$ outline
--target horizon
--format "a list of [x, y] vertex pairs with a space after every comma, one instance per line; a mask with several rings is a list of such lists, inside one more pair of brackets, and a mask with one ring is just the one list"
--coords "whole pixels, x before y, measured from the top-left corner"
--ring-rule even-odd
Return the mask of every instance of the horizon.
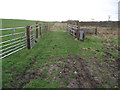
[[[28, 20], [33, 21], [41, 21], [45, 22], [42, 20], [34, 20], [26, 19], [22, 19], [10, 18], [0, 18], [1, 20], [4, 19], [5, 19], [18, 20], [26, 20], [30, 21]], [[111, 21], [113, 20], [107, 21], [108, 20], [104, 21], [80, 21], [79, 19], [79, 22], [119, 22], [117, 21]], [[44, 21], [47, 22], [65, 22], [65, 20], [61, 21], [56, 21], [58, 20], [54, 21]], [[67, 19], [66, 21], [68, 21]], [[72, 21], [74, 21], [73, 19]]]

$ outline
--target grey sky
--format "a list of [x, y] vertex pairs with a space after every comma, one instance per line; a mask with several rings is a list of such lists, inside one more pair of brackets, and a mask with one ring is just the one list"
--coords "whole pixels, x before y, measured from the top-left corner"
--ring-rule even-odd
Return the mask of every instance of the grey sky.
[[89, 21], [93, 19], [96, 21], [104, 21], [108, 20], [108, 16], [110, 15], [110, 20], [115, 21], [119, 20], [118, 19], [118, 1], [120, 1], [120, 0], [1, 0], [0, 3], [0, 12], [1, 10], [0, 18], [4, 18], [21, 19], [37, 20], [48, 21], [61, 21], [70, 19], [75, 20], [85, 21]]

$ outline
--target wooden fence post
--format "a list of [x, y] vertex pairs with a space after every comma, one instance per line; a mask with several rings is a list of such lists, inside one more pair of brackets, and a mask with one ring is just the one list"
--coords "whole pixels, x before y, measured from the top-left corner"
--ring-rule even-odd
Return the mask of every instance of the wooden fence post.
[[97, 36], [97, 26], [95, 29], [95, 33]]
[[66, 23], [66, 31], [68, 31], [68, 20]]
[[77, 28], [76, 33], [76, 37], [78, 41], [79, 39], [79, 30]]
[[30, 49], [31, 49], [30, 42], [30, 26], [26, 26], [26, 30], [27, 40], [27, 48]]
[[38, 22], [36, 22], [36, 39], [38, 39]]
[[41, 37], [42, 35], [41, 28], [41, 24], [39, 24], [39, 27], [40, 33], [39, 33]]
[[79, 35], [80, 37], [79, 33], [80, 35], [79, 30], [79, 21], [76, 21], [77, 28], [76, 33], [76, 37], [78, 41], [79, 39]]

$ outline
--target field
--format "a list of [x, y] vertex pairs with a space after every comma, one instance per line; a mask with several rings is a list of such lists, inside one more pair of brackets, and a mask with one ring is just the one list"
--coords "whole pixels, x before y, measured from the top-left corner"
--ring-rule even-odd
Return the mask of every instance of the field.
[[[118, 88], [118, 59], [119, 61], [118, 53], [119, 49], [118, 44], [118, 34], [117, 29], [111, 29], [108, 27], [98, 27], [98, 33], [97, 35], [93, 34], [88, 34], [85, 36], [85, 40], [84, 42], [80, 41], [76, 41], [74, 37], [72, 36], [65, 30], [66, 24], [62, 23], [55, 23], [53, 27], [41, 37], [39, 37], [38, 42], [33, 49], [28, 50], [27, 48], [24, 49], [10, 56], [3, 59], [2, 60], [2, 80], [3, 88]], [[24, 26], [35, 23], [35, 21], [28, 21], [22, 20], [24, 21], [16, 20], [3, 20], [3, 28]]]

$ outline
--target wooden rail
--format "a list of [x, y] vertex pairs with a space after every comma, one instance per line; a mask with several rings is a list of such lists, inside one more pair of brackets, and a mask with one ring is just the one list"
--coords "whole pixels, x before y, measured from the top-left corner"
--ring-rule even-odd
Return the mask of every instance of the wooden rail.
[[81, 28], [80, 26], [80, 22], [78, 21], [68, 21], [67, 24], [67, 31], [77, 39], [77, 40], [84, 41], [85, 37], [85, 34], [97, 34], [97, 27], [93, 28]]

